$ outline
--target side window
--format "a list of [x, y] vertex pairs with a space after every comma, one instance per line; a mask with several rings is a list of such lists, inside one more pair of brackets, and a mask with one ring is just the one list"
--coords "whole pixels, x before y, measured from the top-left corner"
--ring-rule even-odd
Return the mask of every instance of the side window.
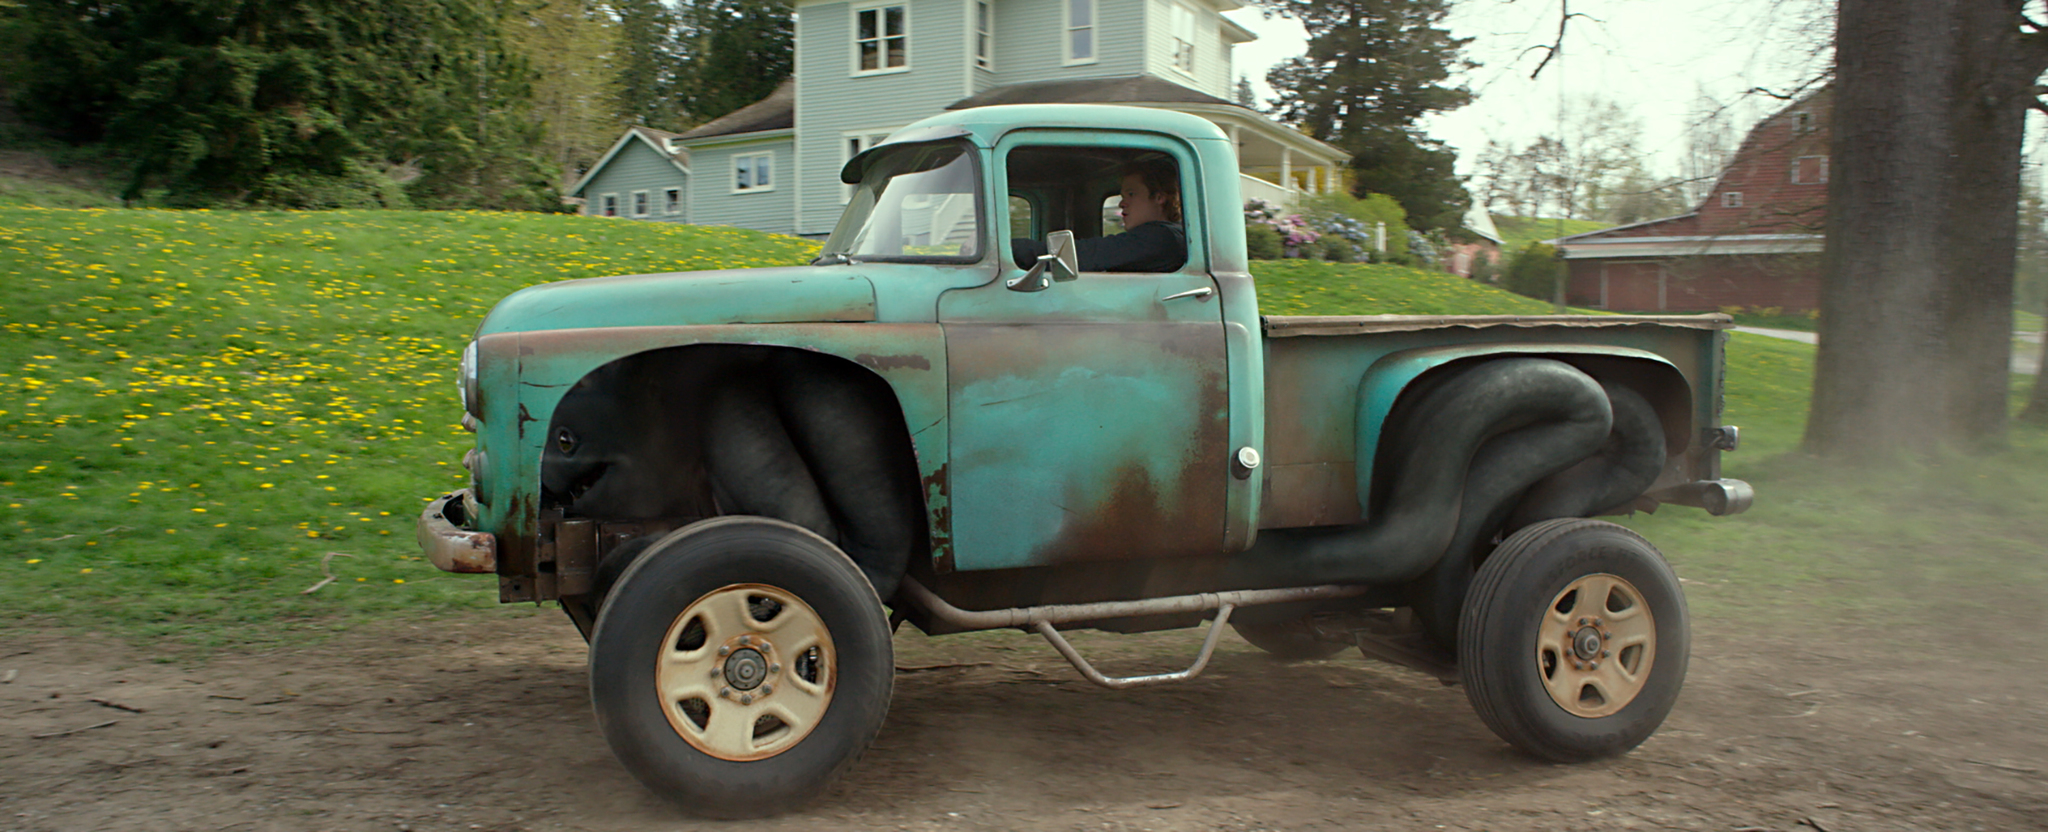
[[613, 193], [603, 194], [601, 200], [602, 208], [601, 215], [607, 217], [614, 217], [618, 216], [618, 196]]
[[[1190, 262], [1189, 239], [1181, 196], [1183, 184], [1180, 162], [1160, 145], [1134, 138], [1131, 146], [1101, 146], [1072, 144], [1018, 145], [1005, 150], [1004, 163], [1011, 192], [1008, 201], [1011, 220], [1006, 229], [1014, 241], [1042, 242], [1046, 234], [1070, 229], [1078, 240], [1081, 270], [1111, 272], [1174, 272]], [[1017, 242], [1022, 251], [1037, 247]]]
[[1010, 237], [1015, 238], [1036, 238], [1041, 235], [1034, 233], [1034, 216], [1033, 207], [1029, 199], [1013, 193], [1007, 200], [1010, 214]]

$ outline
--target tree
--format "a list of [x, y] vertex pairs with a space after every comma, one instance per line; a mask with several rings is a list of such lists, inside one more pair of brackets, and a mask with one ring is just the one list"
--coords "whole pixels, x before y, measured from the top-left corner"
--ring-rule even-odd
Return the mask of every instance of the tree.
[[708, 121], [763, 99], [792, 74], [794, 67], [794, 25], [791, 6], [786, 0], [698, 0], [682, 11], [686, 33], [679, 43], [685, 62], [679, 81], [679, 103], [692, 121]]
[[542, 124], [541, 153], [558, 170], [560, 187], [567, 189], [589, 165], [593, 164], [618, 136], [619, 120], [615, 109], [618, 78], [609, 68], [616, 55], [618, 36], [616, 23], [597, 0], [537, 0], [520, 14], [507, 17], [505, 36], [521, 59], [532, 69], [531, 104], [533, 115]]
[[618, 53], [614, 66], [619, 116], [624, 123], [673, 130], [681, 125], [684, 116], [677, 96], [682, 84], [677, 19], [665, 0], [612, 0], [612, 11], [618, 22]]
[[[88, 0], [22, 0], [0, 6], [0, 45], [21, 84], [18, 99], [30, 119], [77, 143], [100, 141], [132, 163], [126, 197], [159, 199], [171, 205], [248, 205], [302, 208], [410, 205], [397, 179], [465, 178], [473, 189], [529, 178], [532, 167], [521, 162], [525, 67], [507, 57], [496, 32], [496, 4], [482, 0], [157, 0], [123, 3]], [[530, 192], [514, 201], [530, 204]]]
[[1509, 213], [1521, 216], [1550, 215], [1620, 224], [1679, 214], [1690, 206], [1678, 192], [1678, 183], [1650, 171], [1646, 154], [1640, 150], [1641, 122], [1617, 102], [1591, 94], [1567, 98], [1556, 135], [1539, 135], [1520, 150], [1496, 141], [1490, 142], [1477, 167], [1486, 181], [1483, 191], [1488, 205], [1505, 204]]
[[1475, 66], [1459, 54], [1469, 38], [1455, 38], [1441, 25], [1446, 13], [1446, 0], [1259, 0], [1264, 12], [1298, 19], [1310, 35], [1307, 53], [1271, 69], [1267, 80], [1279, 95], [1273, 102], [1275, 115], [1311, 136], [1352, 152], [1357, 193], [1384, 192], [1400, 200], [1418, 230], [1456, 229], [1470, 200], [1453, 170], [1455, 152], [1419, 134], [1415, 124], [1423, 116], [1460, 107], [1472, 100], [1467, 88], [1447, 85], [1452, 72]]
[[1734, 157], [1740, 140], [1735, 128], [1735, 114], [1732, 108], [1715, 100], [1702, 89], [1697, 93], [1686, 131], [1684, 156], [1680, 159], [1679, 185], [1681, 196], [1686, 206], [1697, 206], [1709, 196]]
[[1833, 459], [1862, 460], [1944, 447], [1981, 448], [2001, 444], [2008, 422], [2008, 376], [2022, 140], [2026, 110], [2038, 106], [2034, 85], [2048, 67], [2048, 32], [2026, 17], [2020, 2], [1985, 3], [1966, 0], [1841, 0], [1838, 10], [1827, 238], [1823, 259], [1821, 332], [1812, 411], [1804, 440], [1808, 451]]

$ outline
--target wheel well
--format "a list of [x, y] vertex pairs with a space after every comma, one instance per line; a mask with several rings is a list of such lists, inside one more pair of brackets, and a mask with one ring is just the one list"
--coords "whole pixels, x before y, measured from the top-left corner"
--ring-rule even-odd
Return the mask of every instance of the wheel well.
[[1623, 386], [1639, 394], [1655, 409], [1663, 432], [1667, 459], [1679, 458], [1688, 450], [1693, 436], [1692, 393], [1682, 374], [1667, 364], [1635, 357], [1533, 351], [1496, 353], [1459, 359], [1431, 368], [1407, 383], [1385, 417], [1389, 429], [1382, 431], [1374, 458], [1372, 495], [1375, 515], [1389, 490], [1394, 473], [1388, 463], [1396, 458], [1391, 445], [1408, 439], [1394, 435], [1393, 423], [1411, 403], [1425, 395], [1436, 383], [1476, 365], [1508, 358], [1548, 358], [1569, 364], [1604, 385]]
[[635, 551], [627, 543], [710, 516], [745, 513], [773, 517], [807, 527], [848, 551], [886, 599], [909, 556], [929, 546], [915, 460], [900, 403], [888, 383], [869, 369], [836, 355], [791, 347], [717, 344], [671, 347], [623, 357], [595, 369], [573, 384], [550, 416], [540, 469], [542, 512], [597, 520], [612, 530], [598, 534], [600, 574], [608, 551]]

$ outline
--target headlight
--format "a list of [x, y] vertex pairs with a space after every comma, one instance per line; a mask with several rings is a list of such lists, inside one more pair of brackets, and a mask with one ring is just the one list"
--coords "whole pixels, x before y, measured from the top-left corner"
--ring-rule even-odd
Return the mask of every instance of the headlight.
[[481, 418], [481, 405], [478, 387], [478, 344], [473, 340], [465, 348], [461, 360], [458, 378], [459, 393], [464, 412], [474, 417]]

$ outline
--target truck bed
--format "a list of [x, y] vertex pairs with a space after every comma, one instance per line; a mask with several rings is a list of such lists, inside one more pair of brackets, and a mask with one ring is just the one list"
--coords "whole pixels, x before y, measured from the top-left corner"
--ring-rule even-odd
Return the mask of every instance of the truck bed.
[[[1713, 458], [1696, 448], [1698, 428], [1718, 424], [1719, 397], [1699, 393], [1718, 389], [1721, 331], [1733, 326], [1732, 318], [1722, 314], [1678, 315], [1264, 316], [1267, 469], [1258, 527], [1277, 528], [1350, 524], [1362, 521], [1358, 465], [1371, 461], [1377, 449], [1357, 447], [1377, 436], [1376, 423], [1391, 408], [1401, 386], [1394, 379], [1419, 367], [1501, 352], [1559, 358], [1587, 370], [1605, 364], [1604, 374], [1620, 362], [1670, 365], [1661, 375], [1645, 374], [1646, 395], [1669, 411], [1670, 462], [1659, 486], [1719, 475], [1705, 470]], [[1364, 432], [1359, 431], [1361, 412], [1375, 412]]]

